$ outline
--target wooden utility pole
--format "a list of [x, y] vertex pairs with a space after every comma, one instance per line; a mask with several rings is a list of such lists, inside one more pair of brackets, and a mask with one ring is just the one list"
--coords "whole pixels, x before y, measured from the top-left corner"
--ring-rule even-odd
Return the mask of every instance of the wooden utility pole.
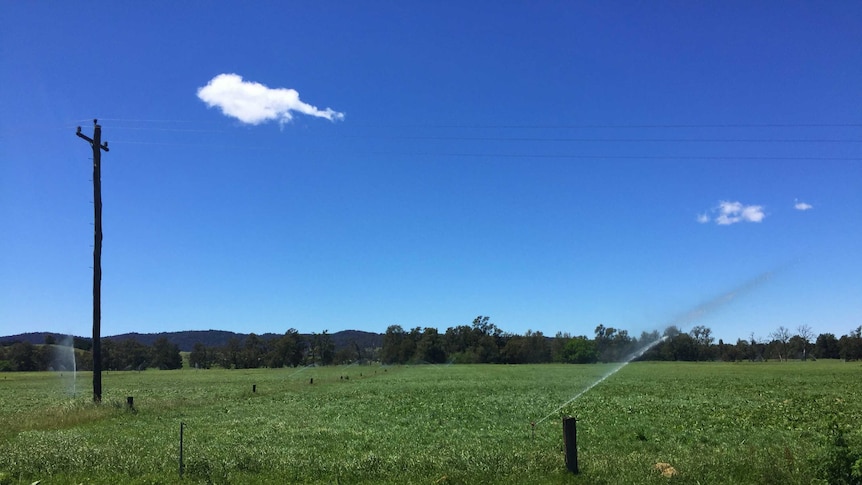
[[93, 153], [94, 222], [93, 301], [93, 345], [92, 349], [93, 363], [93, 401], [100, 404], [102, 398], [101, 379], [101, 352], [100, 339], [101, 301], [100, 297], [101, 277], [102, 222], [101, 182], [100, 177], [100, 166], [101, 150], [109, 151], [107, 142], [101, 143], [101, 127], [94, 118], [94, 131], [93, 138], [89, 138], [81, 132], [81, 126], [77, 127], [77, 136], [89, 142], [92, 147]]

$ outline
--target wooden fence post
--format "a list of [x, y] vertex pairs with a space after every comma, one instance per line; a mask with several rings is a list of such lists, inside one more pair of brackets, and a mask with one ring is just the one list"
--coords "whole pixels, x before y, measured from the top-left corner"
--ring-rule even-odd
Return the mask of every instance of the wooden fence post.
[[184, 424], [182, 421], [180, 424], [179, 454], [179, 477], [182, 478], [184, 470], [183, 455], [183, 438]]
[[567, 469], [574, 474], [579, 474], [577, 442], [577, 437], [576, 418], [572, 417], [565, 417], [563, 420], [563, 433], [565, 449], [565, 460]]

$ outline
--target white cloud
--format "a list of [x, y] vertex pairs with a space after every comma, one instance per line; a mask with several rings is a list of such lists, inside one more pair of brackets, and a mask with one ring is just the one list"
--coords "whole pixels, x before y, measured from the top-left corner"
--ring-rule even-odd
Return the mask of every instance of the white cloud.
[[[741, 222], [761, 222], [766, 216], [763, 206], [757, 205], [745, 205], [737, 201], [720, 201], [718, 206], [710, 212], [718, 214], [713, 220], [717, 225], [729, 225]], [[705, 213], [697, 216], [698, 223], [706, 223], [710, 221], [709, 215]]]
[[801, 211], [806, 211], [812, 209], [813, 207], [812, 205], [804, 202], [801, 202], [795, 199], [794, 208]]
[[207, 85], [198, 89], [197, 96], [210, 107], [218, 107], [226, 115], [237, 119], [243, 123], [255, 125], [272, 120], [284, 123], [293, 120], [293, 111], [334, 121], [344, 119], [344, 114], [328, 108], [321, 110], [316, 107], [301, 101], [297, 90], [286, 88], [270, 88], [260, 83], [245, 81], [238, 74], [219, 74], [209, 81]]
[[764, 219], [765, 215], [764, 211], [762, 206], [754, 205], [748, 206], [742, 208], [741, 216], [742, 220], [749, 222], [755, 222], [759, 223]]

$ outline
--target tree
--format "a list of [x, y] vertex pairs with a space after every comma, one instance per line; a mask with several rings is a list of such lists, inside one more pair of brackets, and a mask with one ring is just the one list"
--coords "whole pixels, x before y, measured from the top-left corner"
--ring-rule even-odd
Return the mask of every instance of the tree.
[[770, 336], [774, 341], [778, 343], [777, 347], [779, 360], [786, 360], [788, 356], [788, 343], [791, 337], [790, 331], [784, 326], [779, 326], [775, 331], [770, 334]]
[[401, 360], [401, 351], [402, 343], [407, 337], [406, 333], [400, 325], [390, 325], [387, 329], [383, 337], [383, 342], [381, 352], [381, 361], [385, 364], [402, 364], [406, 362]]
[[500, 358], [503, 363], [510, 364], [520, 364], [527, 363], [529, 358], [528, 342], [526, 338], [517, 335], [509, 338], [506, 344], [500, 352]]
[[862, 325], [847, 335], [842, 336], [839, 340], [839, 354], [841, 358], [848, 361], [853, 360], [862, 360]]
[[288, 365], [294, 368], [302, 362], [303, 342], [301, 337], [296, 329], [290, 328], [283, 336], [272, 342], [270, 351], [266, 354], [265, 359], [266, 366], [272, 368], [280, 368]]
[[471, 358], [468, 357], [470, 349], [474, 346], [478, 339], [478, 336], [470, 326], [464, 325], [448, 328], [444, 336], [444, 347], [449, 357], [460, 363], [475, 362], [475, 355]]
[[620, 361], [628, 359], [634, 350], [634, 346], [638, 343], [631, 337], [630, 337], [627, 330], [618, 330], [612, 341], [612, 345], [614, 349], [615, 356], [614, 361]]
[[291, 341], [291, 345], [290, 350], [287, 354], [287, 362], [293, 367], [300, 365], [302, 361], [304, 349], [308, 344], [304, 337], [301, 336], [296, 329], [290, 329], [285, 333], [285, 338], [289, 338]]
[[193, 349], [190, 353], [189, 358], [189, 365], [194, 368], [198, 368], [209, 369], [214, 362], [213, 354], [202, 342], [196, 342], [193, 347]]
[[817, 338], [814, 345], [813, 353], [815, 358], [820, 359], [836, 359], [840, 358], [839, 341], [833, 333], [821, 333]]
[[766, 346], [763, 342], [759, 342], [760, 338], [755, 336], [754, 332], [751, 332], [750, 337], [749, 353], [748, 356], [749, 360], [753, 362], [758, 361], [765, 361], [767, 357], [766, 356]]
[[580, 336], [571, 339], [566, 343], [563, 352], [563, 360], [568, 363], [579, 364], [595, 363], [597, 360], [596, 344], [585, 336]]
[[116, 342], [112, 340], [106, 340], [102, 342], [101, 357], [102, 357], [101, 366], [104, 370], [143, 370], [147, 368], [152, 358], [152, 348], [145, 345], [133, 339], [127, 339], [122, 341]]
[[224, 347], [221, 351], [221, 355], [219, 361], [221, 366], [226, 369], [241, 368], [241, 360], [240, 356], [241, 352], [241, 344], [239, 338], [235, 337], [230, 337]]
[[490, 318], [489, 316], [482, 316], [480, 315], [475, 318], [472, 323], [474, 330], [478, 331], [479, 335], [489, 335], [493, 333], [496, 328], [494, 324], [489, 322]]
[[355, 346], [351, 345], [346, 345], [336, 351], [334, 355], [334, 362], [336, 365], [349, 364], [354, 362], [358, 360], [358, 353]]
[[247, 368], [259, 368], [263, 363], [263, 357], [267, 352], [267, 343], [254, 333], [250, 333], [245, 339], [243, 344], [243, 348], [240, 354], [241, 356], [242, 367]]
[[[105, 370], [120, 370], [122, 368], [117, 360], [119, 356], [117, 349], [117, 344], [114, 340], [108, 339], [101, 342], [101, 348], [102, 368]], [[87, 352], [88, 355], [92, 356], [92, 352]]]
[[564, 357], [564, 352], [565, 346], [572, 337], [569, 333], [557, 332], [551, 343], [551, 357], [553, 362], [565, 362]]
[[90, 351], [92, 348], [92, 340], [87, 338], [79, 337], [73, 337], [73, 347], [79, 349], [86, 351]]
[[541, 332], [533, 332], [529, 329], [523, 336], [519, 335], [506, 335], [505, 342], [499, 353], [499, 361], [505, 363], [539, 363], [551, 361], [551, 345]]
[[801, 336], [797, 335], [793, 335], [790, 339], [788, 343], [787, 350], [787, 358], [797, 358], [803, 361], [807, 359], [807, 344]]
[[696, 361], [698, 357], [698, 353], [697, 344], [693, 338], [688, 334], [684, 333], [680, 333], [669, 340], [669, 351], [672, 358], [668, 360], [685, 361]]
[[474, 352], [478, 359], [478, 363], [495, 363], [499, 362], [500, 349], [497, 344], [497, 340], [491, 335], [483, 335], [479, 340], [474, 348]]
[[727, 344], [724, 343], [723, 340], [719, 339], [718, 350], [718, 355], [719, 359], [725, 362], [735, 362], [743, 359], [744, 354], [739, 351], [738, 340], [737, 345]]
[[530, 363], [538, 363], [549, 362], [552, 360], [551, 353], [551, 348], [549, 340], [544, 335], [541, 331], [532, 332], [529, 328], [524, 336], [527, 340], [528, 344], [529, 360]]
[[160, 337], [153, 344], [151, 365], [162, 370], [170, 370], [182, 368], [182, 359], [178, 345], [172, 343], [165, 337]]
[[416, 360], [436, 364], [442, 363], [446, 362], [447, 356], [443, 344], [443, 339], [436, 328], [426, 327], [422, 333], [416, 346]]
[[417, 361], [417, 346], [422, 335], [422, 329], [418, 326], [411, 329], [404, 340], [402, 340], [402, 344], [399, 353], [399, 357], [400, 361], [405, 363]]
[[606, 327], [600, 323], [595, 329], [595, 344], [598, 360], [602, 362], [610, 362], [619, 361], [625, 358], [632, 352], [635, 341], [628, 334], [628, 330], [618, 330], [612, 327]]
[[606, 327], [602, 324], [600, 324], [594, 329], [595, 336], [594, 340], [598, 359], [603, 362], [610, 362], [616, 360], [617, 356], [613, 344], [616, 334], [616, 329], [612, 327]]
[[641, 336], [637, 340], [639, 345], [642, 346], [657, 342], [662, 338], [657, 330], [654, 330], [650, 332], [642, 331]]
[[718, 344], [717, 349], [718, 355], [718, 359], [724, 362], [736, 362], [739, 358], [739, 353], [737, 350], [735, 345], [725, 344], [723, 339], [718, 339]]
[[76, 369], [79, 371], [91, 371], [93, 367], [93, 357], [91, 352], [75, 352], [76, 358]]
[[697, 356], [697, 360], [712, 360], [711, 350], [711, 346], [714, 339], [711, 335], [711, 329], [702, 325], [697, 325], [690, 332], [695, 344]]
[[330, 365], [333, 363], [335, 355], [335, 348], [327, 329], [320, 334], [312, 334], [310, 351], [312, 363], [322, 365]]
[[810, 344], [812, 339], [814, 338], [814, 334], [812, 329], [808, 324], [804, 324], [797, 327], [797, 335], [802, 341], [802, 360], [807, 360], [809, 349]]
[[9, 360], [13, 369], [17, 371], [34, 371], [38, 370], [37, 365], [36, 354], [34, 346], [28, 342], [19, 342], [12, 345], [9, 352]]

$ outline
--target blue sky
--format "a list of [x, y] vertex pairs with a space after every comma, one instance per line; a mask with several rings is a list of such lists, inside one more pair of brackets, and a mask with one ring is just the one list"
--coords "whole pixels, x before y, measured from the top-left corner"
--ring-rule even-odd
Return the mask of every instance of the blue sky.
[[[317, 2], [147, 2], [1, 2], [0, 12], [0, 334], [47, 330], [86, 336], [91, 332], [92, 198], [90, 147], [75, 135], [75, 126], [92, 135], [92, 119], [98, 117], [111, 150], [102, 157], [104, 220], [102, 334], [217, 329], [256, 333], [355, 329], [382, 332], [390, 325], [448, 328], [484, 314], [508, 333], [534, 330], [592, 335], [598, 323], [639, 333], [675, 322], [708, 325], [720, 339], [765, 338], [780, 325], [842, 335], [862, 324], [862, 2]], [[736, 290], [729, 302], [687, 319], [691, 309]]]

